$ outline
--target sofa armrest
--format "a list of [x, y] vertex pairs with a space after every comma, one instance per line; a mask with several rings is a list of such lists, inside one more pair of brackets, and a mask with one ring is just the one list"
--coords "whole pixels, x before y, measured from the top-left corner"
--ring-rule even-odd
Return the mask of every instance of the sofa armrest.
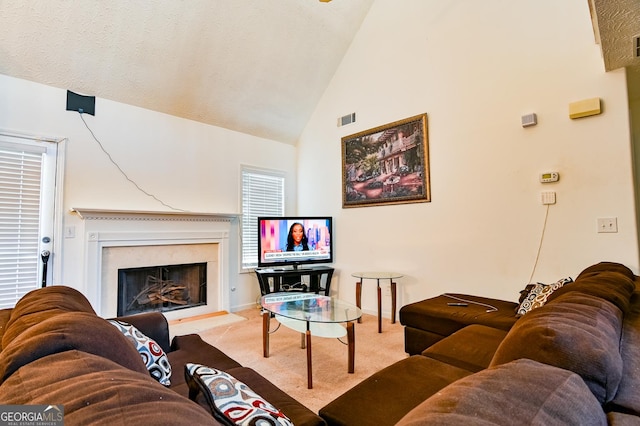
[[158, 343], [163, 350], [167, 353], [171, 351], [168, 322], [165, 316], [159, 312], [147, 312], [139, 314], [114, 318], [118, 320], [126, 322], [134, 326], [144, 334]]

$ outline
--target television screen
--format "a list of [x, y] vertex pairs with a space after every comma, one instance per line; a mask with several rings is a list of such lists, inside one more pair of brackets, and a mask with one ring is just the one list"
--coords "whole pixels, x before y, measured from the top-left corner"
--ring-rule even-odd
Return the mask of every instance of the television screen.
[[333, 263], [332, 242], [332, 217], [258, 217], [258, 266], [262, 267], [291, 265], [295, 267], [302, 264]]

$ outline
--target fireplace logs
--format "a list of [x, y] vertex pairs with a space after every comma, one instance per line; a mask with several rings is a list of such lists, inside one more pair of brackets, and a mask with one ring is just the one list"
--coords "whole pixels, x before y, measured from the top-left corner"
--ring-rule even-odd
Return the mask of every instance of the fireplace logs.
[[150, 267], [119, 269], [118, 293], [118, 315], [122, 316], [149, 311], [164, 311], [202, 305], [206, 303], [206, 263], [178, 265], [169, 265]]
[[171, 280], [163, 280], [156, 277], [148, 275], [144, 286], [140, 293], [135, 296], [126, 309], [130, 309], [136, 302], [140, 306], [150, 304], [155, 305], [167, 302], [182, 305], [186, 305], [189, 300], [189, 295], [186, 286], [182, 285], [177, 285]]

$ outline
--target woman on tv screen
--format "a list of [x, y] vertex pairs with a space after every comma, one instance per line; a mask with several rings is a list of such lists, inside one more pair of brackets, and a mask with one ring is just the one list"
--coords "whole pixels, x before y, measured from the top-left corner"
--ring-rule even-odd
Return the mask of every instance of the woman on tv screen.
[[308, 243], [308, 239], [305, 233], [304, 228], [301, 223], [297, 223], [292, 224], [289, 230], [287, 241], [286, 251], [309, 251]]

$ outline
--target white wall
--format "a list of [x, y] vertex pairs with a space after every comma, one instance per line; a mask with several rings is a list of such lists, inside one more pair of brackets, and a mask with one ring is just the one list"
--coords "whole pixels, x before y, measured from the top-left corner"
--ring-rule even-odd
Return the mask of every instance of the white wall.
[[[240, 213], [240, 168], [242, 164], [285, 171], [288, 179], [286, 205], [295, 208], [295, 148], [289, 145], [98, 98], [95, 117], [85, 114], [84, 118], [98, 139], [129, 177], [141, 187], [173, 207], [194, 212], [211, 213]], [[63, 238], [63, 251], [52, 255], [62, 257], [61, 283], [83, 290], [84, 253], [82, 220], [68, 211], [73, 207], [151, 211], [171, 211], [166, 207], [140, 192], [122, 176], [101, 150], [83, 123], [78, 113], [66, 111], [66, 90], [0, 75], [0, 128], [37, 135], [66, 138], [66, 164], [64, 182], [64, 226], [75, 226], [76, 238]], [[254, 274], [238, 274], [238, 235], [232, 235], [231, 256], [236, 273], [231, 275], [229, 286], [238, 288], [231, 295], [231, 310], [253, 306], [260, 291]]]
[[[449, 291], [484, 295], [514, 301], [531, 276], [547, 210], [540, 202], [541, 191], [557, 191], [557, 204], [550, 206], [544, 241], [533, 281], [551, 282], [566, 276], [574, 277], [588, 265], [604, 260], [621, 262], [639, 272], [630, 135], [624, 70], [605, 73], [598, 45], [594, 41], [587, 0], [487, 0], [480, 2], [473, 0], [376, 0], [300, 140], [298, 184], [299, 213], [333, 214], [337, 276], [334, 288], [345, 299], [354, 300], [354, 279], [349, 274], [361, 270], [393, 270], [406, 274], [399, 282], [400, 305]], [[342, 209], [341, 204], [341, 137], [422, 113], [428, 114], [432, 202], [426, 203]], [[604, 114], [572, 121], [568, 116], [568, 103], [594, 97], [603, 99]], [[618, 217], [618, 234], [596, 234], [596, 218]], [[363, 305], [368, 312], [375, 309], [374, 283], [363, 291]], [[560, 182], [544, 185], [537, 181], [542, 171], [559, 171]], [[336, 118], [355, 111], [357, 123], [336, 128]], [[520, 116], [536, 112], [539, 125], [522, 129]], [[388, 299], [382, 303], [388, 312]]]

